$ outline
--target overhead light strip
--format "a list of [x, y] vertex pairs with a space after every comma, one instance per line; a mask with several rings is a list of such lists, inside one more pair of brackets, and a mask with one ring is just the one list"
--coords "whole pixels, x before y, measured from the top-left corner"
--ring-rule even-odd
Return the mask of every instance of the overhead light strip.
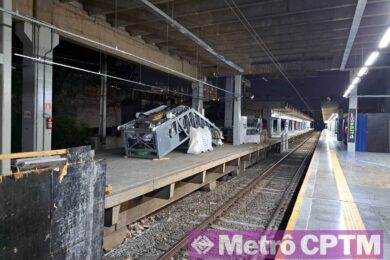
[[116, 46], [114, 47], [91, 39], [77, 34], [57, 27], [51, 24], [44, 22], [42, 22], [32, 17], [23, 15], [19, 13], [0, 7], [0, 11], [8, 14], [18, 18], [24, 21], [27, 21], [53, 30], [59, 33], [76, 38], [89, 43], [95, 45], [102, 47], [106, 49], [120, 53], [137, 59], [146, 63], [150, 64], [177, 75], [179, 75], [192, 81], [201, 83], [203, 84], [233, 95], [234, 93], [209, 83], [175, 70], [168, 67], [152, 61], [146, 59], [138, 56], [134, 54], [120, 49]]
[[379, 56], [379, 52], [377, 51], [373, 51], [375, 52], [372, 52], [370, 56], [368, 58], [365, 63], [365, 66], [369, 66], [373, 65], [373, 64]]
[[[373, 65], [379, 56], [381, 51], [377, 50], [371, 53], [367, 59], [364, 65], [359, 71], [357, 75], [353, 80], [347, 89], [344, 93], [343, 97], [346, 98], [350, 95], [351, 92], [361, 80], [363, 76], [364, 76], [368, 73], [369, 69], [369, 67]], [[389, 27], [384, 34], [378, 46], [379, 49], [382, 49], [387, 48], [390, 42], [390, 27]]]

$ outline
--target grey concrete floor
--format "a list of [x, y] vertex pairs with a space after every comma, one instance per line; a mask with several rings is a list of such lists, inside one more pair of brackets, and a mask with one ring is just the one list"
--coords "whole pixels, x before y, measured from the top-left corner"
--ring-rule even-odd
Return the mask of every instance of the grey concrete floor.
[[332, 162], [330, 150], [333, 150], [336, 154], [344, 176], [353, 198], [352, 202], [357, 208], [364, 225], [367, 230], [383, 230], [385, 235], [384, 240], [384, 251], [385, 255], [384, 259], [390, 259], [390, 153], [348, 153], [344, 145], [336, 141], [334, 136], [325, 130], [322, 134], [316, 150], [316, 154], [313, 157], [311, 166], [307, 174], [307, 185], [302, 187], [301, 193], [303, 194], [302, 202], [295, 225], [295, 230], [346, 230], [349, 223], [347, 223], [341, 205], [343, 202], [338, 188], [334, 171], [334, 161]]

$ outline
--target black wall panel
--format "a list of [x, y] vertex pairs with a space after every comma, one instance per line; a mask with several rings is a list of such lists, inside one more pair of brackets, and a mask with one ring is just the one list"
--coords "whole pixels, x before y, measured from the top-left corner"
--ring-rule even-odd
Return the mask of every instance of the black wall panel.
[[88, 147], [70, 149], [66, 174], [61, 181], [60, 170], [53, 169], [1, 177], [0, 182], [0, 259], [98, 259], [102, 257], [105, 176], [106, 166], [103, 160], [95, 161], [93, 151]]
[[385, 113], [369, 113], [367, 121], [367, 152], [384, 152], [389, 153], [389, 114]]

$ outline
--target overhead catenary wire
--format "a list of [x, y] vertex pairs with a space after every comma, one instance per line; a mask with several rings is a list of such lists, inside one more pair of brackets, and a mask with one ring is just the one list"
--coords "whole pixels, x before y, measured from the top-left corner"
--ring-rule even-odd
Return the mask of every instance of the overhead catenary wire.
[[136, 59], [151, 65], [155, 66], [192, 81], [197, 82], [210, 87], [218, 89], [222, 91], [230, 94], [234, 94], [233, 92], [227, 91], [224, 89], [211, 84], [206, 81], [201, 80], [181, 72], [147, 59], [141, 57], [132, 53], [119, 49], [118, 46], [113, 46], [102, 43], [72, 32], [59, 28], [49, 23], [39, 21], [33, 17], [23, 15], [17, 12], [0, 7], [0, 11], [8, 14], [18, 18], [24, 21], [27, 21], [53, 30], [64, 35], [70, 36], [88, 43], [119, 53], [123, 54], [127, 56], [132, 57]]
[[264, 52], [270, 60], [292, 88], [300, 99], [308, 109], [309, 111], [313, 113], [312, 109], [291, 81], [283, 70], [283, 69], [280, 64], [276, 58], [272, 53], [263, 40], [258, 34], [241, 10], [236, 4], [234, 0], [230, 0], [231, 2], [230, 4], [228, 0], [224, 0], [225, 2], [251, 36]]
[[163, 88], [145, 83], [127, 79], [115, 76], [100, 72], [90, 70], [73, 66], [52, 61], [38, 57], [33, 57], [16, 53], [14, 55], [22, 58], [41, 63], [43, 64], [57, 66], [70, 69], [100, 76], [125, 82], [147, 87], [162, 90], [160, 91], [165, 91], [180, 95], [192, 97], [192, 95], [190, 94], [175, 91], [168, 89]]

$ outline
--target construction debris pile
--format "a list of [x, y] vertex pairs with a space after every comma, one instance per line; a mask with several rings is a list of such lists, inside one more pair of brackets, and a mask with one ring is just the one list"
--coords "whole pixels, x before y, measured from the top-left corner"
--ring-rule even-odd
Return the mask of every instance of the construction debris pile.
[[118, 126], [118, 130], [122, 132], [123, 141], [126, 155], [130, 157], [149, 158], [159, 158], [163, 157], [176, 148], [185, 142], [190, 139], [190, 128], [208, 128], [211, 134], [213, 144], [218, 145], [222, 144], [223, 134], [216, 126], [201, 114], [189, 107], [181, 105], [172, 109], [164, 105], [145, 112], [136, 114], [136, 119], [122, 125]]

